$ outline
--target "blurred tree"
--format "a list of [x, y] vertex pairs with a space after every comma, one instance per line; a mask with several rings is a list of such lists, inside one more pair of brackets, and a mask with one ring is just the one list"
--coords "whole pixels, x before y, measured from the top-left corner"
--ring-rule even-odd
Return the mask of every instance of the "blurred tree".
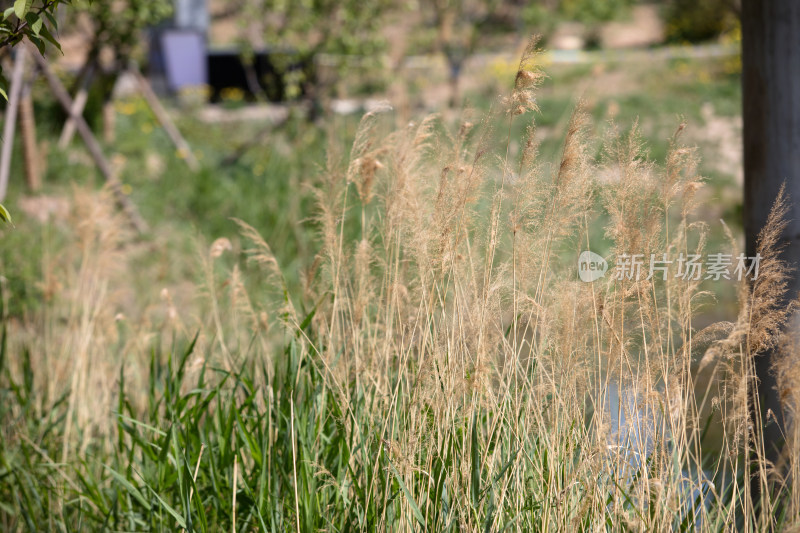
[[[48, 41], [60, 50], [60, 45], [51, 30], [56, 31], [58, 26], [55, 15], [57, 8], [62, 4], [70, 4], [73, 0], [49, 0], [35, 4], [33, 0], [2, 0], [0, 4], [0, 8], [3, 12], [0, 22], [0, 53], [7, 47], [12, 47], [26, 40], [34, 44], [43, 55]], [[0, 93], [7, 98], [5, 88], [5, 81], [0, 66]]]
[[0, 20], [0, 51], [7, 46], [13, 46], [26, 39], [36, 45], [39, 50], [43, 52], [47, 40], [60, 49], [60, 45], [44, 22], [49, 22], [53, 29], [57, 29], [57, 22], [54, 16], [59, 4], [70, 4], [72, 0], [48, 0], [44, 2], [39, 2], [35, 6], [33, 0], [5, 0], [0, 3], [0, 7], [3, 11], [2, 20]]
[[[102, 1], [74, 0], [76, 9], [73, 13], [76, 18], [84, 17], [88, 21], [90, 38], [89, 51], [75, 82], [75, 88], [84, 85], [91, 85], [89, 108], [87, 112], [89, 123], [94, 122], [93, 115], [94, 102], [98, 102], [104, 118], [105, 139], [110, 140], [113, 135], [113, 116], [110, 104], [112, 92], [119, 74], [128, 68], [131, 60], [142, 42], [142, 29], [157, 23], [172, 14], [172, 0], [106, 0]], [[99, 78], [94, 84], [87, 84], [87, 78], [92, 78], [95, 72], [99, 72]]]
[[520, 7], [520, 20], [529, 32], [542, 36], [542, 44], [546, 43], [549, 36], [557, 26], [558, 20], [557, 16], [559, 4], [559, 0], [541, 0], [534, 2], [526, 2], [522, 1]]
[[738, 23], [738, 14], [740, 10], [740, 0], [706, 0], [699, 2], [695, 0], [667, 0], [663, 6], [663, 16], [665, 24], [665, 37], [667, 42], [700, 42], [715, 39]]
[[433, 0], [429, 3], [422, 4], [433, 11], [433, 18], [437, 33], [437, 47], [447, 60], [450, 89], [450, 107], [458, 106], [460, 78], [464, 63], [474, 52], [481, 36], [493, 13], [496, 12], [503, 0]]
[[432, 0], [421, 4], [423, 9], [431, 11], [437, 34], [437, 47], [447, 60], [451, 93], [450, 100], [451, 107], [457, 105], [459, 97], [459, 82], [464, 63], [486, 40], [487, 35], [499, 31], [521, 33], [523, 23], [532, 32], [548, 34], [559, 21], [567, 20], [580, 22], [586, 26], [590, 46], [599, 43], [599, 30], [602, 23], [615, 19], [627, 13], [634, 0], [536, 0], [532, 1], [508, 0]]
[[560, 0], [558, 9], [560, 15], [563, 19], [576, 21], [584, 24], [587, 30], [586, 41], [587, 46], [591, 48], [599, 46], [600, 42], [600, 28], [603, 23], [619, 18], [628, 13], [635, 0]]
[[112, 58], [125, 68], [133, 53], [141, 42], [141, 32], [145, 27], [153, 25], [168, 17], [172, 12], [172, 2], [168, 0], [111, 0], [103, 1], [75, 0], [76, 9], [74, 13], [78, 16], [87, 15], [91, 26], [91, 38], [90, 53], [95, 56], [105, 49], [114, 54]]
[[322, 79], [317, 68], [319, 56], [323, 54], [336, 54], [335, 60], [328, 66], [339, 77], [350, 65], [348, 56], [357, 56], [362, 68], [382, 68], [382, 55], [385, 45], [383, 22], [385, 13], [393, 4], [392, 0], [241, 0], [240, 18], [243, 29], [241, 43], [246, 52], [262, 46], [267, 48], [274, 65], [279, 69], [288, 85], [289, 95], [299, 96], [301, 90], [313, 103], [312, 118], [319, 112], [322, 98], [336, 80]]

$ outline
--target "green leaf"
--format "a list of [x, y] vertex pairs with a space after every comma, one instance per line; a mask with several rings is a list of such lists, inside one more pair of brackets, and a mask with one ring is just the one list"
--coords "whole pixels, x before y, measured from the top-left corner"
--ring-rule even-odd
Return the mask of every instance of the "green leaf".
[[[12, 225], [13, 227], [13, 223], [10, 215], [6, 208], [1, 204], [0, 205], [0, 220], [7, 223]], [[0, 90], [5, 96], [5, 90], [4, 92], [1, 88]]]
[[472, 420], [471, 443], [470, 449], [471, 453], [471, 492], [473, 508], [477, 511], [480, 505], [481, 465], [481, 458], [478, 434], [478, 426], [477, 411], [474, 411]]
[[42, 28], [43, 24], [43, 19], [34, 13], [29, 13], [26, 15], [26, 19], [29, 25], [31, 30], [34, 34], [38, 36]]
[[398, 472], [391, 461], [389, 461], [389, 466], [406, 498], [411, 508], [413, 514], [415, 518], [422, 527], [424, 529], [426, 529], [424, 518], [422, 513], [408, 488], [406, 486]]
[[44, 56], [46, 49], [45, 42], [40, 38], [34, 35], [29, 34], [28, 37], [31, 43], [33, 43], [37, 48], [42, 56]]
[[59, 51], [63, 53], [60, 43], [53, 36], [47, 26], [42, 25], [41, 30], [41, 35], [48, 41], [56, 47]]
[[14, 7], [10, 7], [6, 9], [3, 14], [3, 20], [7, 20], [14, 12]]
[[49, 11], [44, 11], [44, 14], [47, 18], [49, 22], [53, 27], [55, 30], [58, 27], [57, 20]]
[[180, 515], [176, 509], [171, 506], [151, 487], [148, 484], [147, 486], [158, 501], [161, 505], [176, 521], [181, 528], [187, 529], [186, 520]]
[[106, 469], [126, 490], [130, 496], [137, 500], [142, 507], [146, 509], [150, 508], [150, 503], [142, 494], [127, 478], [108, 466], [109, 465], [103, 465]]
[[14, 5], [14, 12], [19, 19], [24, 20], [26, 15], [30, 10], [33, 0], [15, 0]]

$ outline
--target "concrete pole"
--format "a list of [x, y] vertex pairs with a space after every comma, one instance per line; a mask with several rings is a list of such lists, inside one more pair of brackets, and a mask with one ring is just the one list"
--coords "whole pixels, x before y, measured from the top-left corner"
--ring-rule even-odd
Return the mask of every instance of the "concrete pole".
[[[758, 233], [763, 227], [781, 186], [785, 181], [791, 207], [787, 216], [788, 225], [782, 239], [786, 246], [783, 257], [795, 269], [800, 268], [800, 3], [796, 0], [744, 0], [742, 7], [742, 64], [744, 140], [744, 223], [747, 256], [755, 256]], [[774, 376], [771, 371], [772, 354], [768, 353], [756, 358], [756, 372], [759, 382], [757, 389], [761, 407], [761, 421], [768, 458], [775, 460], [782, 442], [783, 418]], [[787, 301], [796, 297], [800, 289], [800, 275], [796, 269], [790, 279]], [[765, 418], [768, 408], [778, 417], [779, 424]], [[759, 413], [753, 413], [756, 423]]]
[[207, 5], [207, 0], [175, 0], [174, 17], [176, 27], [180, 29], [188, 29], [197, 31], [206, 36], [209, 25], [209, 15]]

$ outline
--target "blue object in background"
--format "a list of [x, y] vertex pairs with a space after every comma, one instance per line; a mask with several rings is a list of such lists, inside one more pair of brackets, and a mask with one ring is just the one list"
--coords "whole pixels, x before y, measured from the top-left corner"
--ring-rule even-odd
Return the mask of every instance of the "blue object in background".
[[187, 87], [208, 85], [208, 71], [206, 41], [204, 34], [200, 32], [188, 30], [166, 30], [161, 35], [161, 49], [167, 83], [170, 90], [175, 91]]

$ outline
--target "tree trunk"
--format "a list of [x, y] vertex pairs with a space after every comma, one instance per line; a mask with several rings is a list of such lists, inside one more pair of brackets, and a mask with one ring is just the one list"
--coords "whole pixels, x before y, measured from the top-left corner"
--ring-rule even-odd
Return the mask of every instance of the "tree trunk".
[[450, 93], [449, 100], [449, 106], [452, 110], [458, 108], [460, 104], [460, 80], [463, 62], [463, 59], [449, 55], [448, 54], [449, 82]]
[[316, 52], [306, 55], [300, 56], [300, 63], [303, 70], [304, 78], [302, 85], [303, 97], [308, 103], [309, 107], [307, 117], [308, 122], [313, 123], [323, 118], [330, 109], [330, 106], [326, 106], [324, 101], [328, 87], [323, 85], [323, 81], [319, 75], [319, 71], [315, 62]]
[[[785, 181], [790, 203], [787, 228], [781, 239], [787, 245], [782, 256], [794, 269], [800, 268], [800, 62], [800, 3], [795, 0], [744, 0], [742, 8], [742, 64], [744, 139], [744, 223], [747, 256], [755, 256], [758, 233], [763, 227], [781, 186]], [[776, 461], [783, 439], [784, 423], [780, 401], [771, 367], [773, 358], [770, 352], [756, 358], [757, 396], [762, 409], [752, 411], [753, 422], [762, 428], [767, 458]], [[795, 269], [790, 280], [786, 301], [795, 298], [800, 290], [800, 277]], [[779, 421], [766, 420], [767, 410], [771, 410]]]

